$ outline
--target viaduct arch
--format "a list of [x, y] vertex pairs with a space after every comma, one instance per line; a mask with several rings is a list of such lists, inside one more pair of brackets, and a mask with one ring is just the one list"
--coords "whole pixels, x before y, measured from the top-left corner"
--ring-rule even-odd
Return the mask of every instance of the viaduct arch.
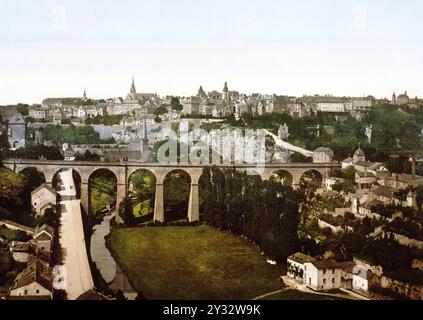
[[[63, 168], [72, 168], [77, 171], [81, 178], [81, 204], [86, 212], [90, 213], [89, 203], [90, 203], [89, 181], [92, 174], [101, 169], [105, 169], [110, 171], [117, 177], [116, 203], [117, 207], [121, 203], [128, 193], [129, 177], [135, 172], [141, 170], [150, 171], [154, 176], [156, 180], [156, 184], [154, 210], [154, 220], [159, 221], [164, 221], [164, 181], [166, 176], [171, 172], [177, 170], [183, 170], [191, 177], [191, 184], [188, 208], [188, 218], [190, 222], [199, 220], [199, 180], [202, 174], [203, 168], [208, 165], [190, 165], [186, 164], [164, 165], [157, 163], [125, 162], [115, 162], [111, 163], [103, 162], [86, 162], [64, 161], [34, 160], [4, 160], [3, 165], [9, 169], [19, 173], [26, 168], [36, 168], [45, 175], [46, 183], [52, 185], [54, 175]], [[323, 180], [331, 171], [342, 168], [339, 163], [287, 163], [285, 164], [269, 164], [261, 171], [257, 168], [250, 165], [237, 165], [236, 169], [242, 171], [255, 171], [261, 174], [262, 179], [266, 180], [282, 171], [290, 174], [290, 179], [294, 188], [300, 184], [301, 179], [306, 173], [311, 171], [319, 173]], [[228, 166], [222, 165], [221, 168], [234, 168], [234, 166]]]

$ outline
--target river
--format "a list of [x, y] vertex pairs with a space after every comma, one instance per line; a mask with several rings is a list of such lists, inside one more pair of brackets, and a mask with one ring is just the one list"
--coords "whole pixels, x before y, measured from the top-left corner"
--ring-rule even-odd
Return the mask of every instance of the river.
[[104, 217], [101, 223], [93, 228], [93, 233], [91, 237], [91, 242], [90, 247], [92, 260], [96, 265], [103, 278], [112, 290], [116, 291], [120, 289], [129, 300], [134, 300], [137, 295], [137, 293], [133, 290], [126, 277], [117, 264], [107, 247], [105, 238], [110, 232], [110, 222], [116, 213], [113, 213]]

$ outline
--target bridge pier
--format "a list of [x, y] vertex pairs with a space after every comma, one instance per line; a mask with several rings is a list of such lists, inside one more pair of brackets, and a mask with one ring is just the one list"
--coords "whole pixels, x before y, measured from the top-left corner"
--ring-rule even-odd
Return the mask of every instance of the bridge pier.
[[125, 198], [127, 194], [127, 185], [124, 183], [119, 183], [118, 181], [117, 185], [116, 196], [116, 213], [115, 220], [116, 224], [121, 224], [123, 223], [123, 219], [120, 216], [118, 210], [120, 205]]
[[81, 190], [81, 194], [80, 198], [82, 207], [87, 215], [91, 214], [90, 201], [90, 196], [89, 183], [87, 182], [81, 182], [81, 186], [80, 184]]
[[199, 213], [199, 186], [198, 181], [197, 183], [193, 183], [191, 184], [189, 201], [188, 212], [188, 218], [190, 222], [198, 221], [200, 220]]
[[164, 184], [162, 183], [156, 183], [155, 199], [154, 214], [154, 221], [164, 222]]

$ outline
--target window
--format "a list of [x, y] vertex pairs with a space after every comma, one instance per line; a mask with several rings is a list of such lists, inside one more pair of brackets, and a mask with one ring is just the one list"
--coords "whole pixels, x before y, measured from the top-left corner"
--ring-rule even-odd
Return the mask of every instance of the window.
[[326, 269], [324, 269], [323, 272], [324, 276], [326, 273]]
[[335, 274], [335, 269], [332, 269], [332, 274]]
[[335, 278], [332, 278], [332, 283], [335, 284]]
[[36, 293], [39, 294], [39, 290], [37, 288]]
[[26, 290], [24, 290], [24, 295], [27, 295], [28, 293], [28, 291]]
[[326, 279], [323, 279], [323, 285], [326, 285]]

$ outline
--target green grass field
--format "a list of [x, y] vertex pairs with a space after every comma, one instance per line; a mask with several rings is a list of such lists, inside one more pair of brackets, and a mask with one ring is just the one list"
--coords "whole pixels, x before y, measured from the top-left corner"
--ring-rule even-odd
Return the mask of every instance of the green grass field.
[[114, 202], [116, 198], [115, 182], [108, 179], [104, 177], [98, 176], [93, 178], [92, 184], [91, 199], [91, 209], [94, 215], [95, 214]]
[[117, 229], [113, 231], [109, 239], [109, 245], [116, 259], [132, 284], [135, 290], [142, 293], [149, 299], [250, 299], [277, 290], [281, 288], [279, 278], [284, 271], [282, 266], [273, 266], [267, 263], [265, 258], [256, 247], [239, 237], [204, 226], [198, 227], [180, 227]]
[[136, 218], [142, 217], [149, 214], [150, 212], [150, 200], [146, 200], [146, 201], [136, 204], [133, 209], [133, 212]]

